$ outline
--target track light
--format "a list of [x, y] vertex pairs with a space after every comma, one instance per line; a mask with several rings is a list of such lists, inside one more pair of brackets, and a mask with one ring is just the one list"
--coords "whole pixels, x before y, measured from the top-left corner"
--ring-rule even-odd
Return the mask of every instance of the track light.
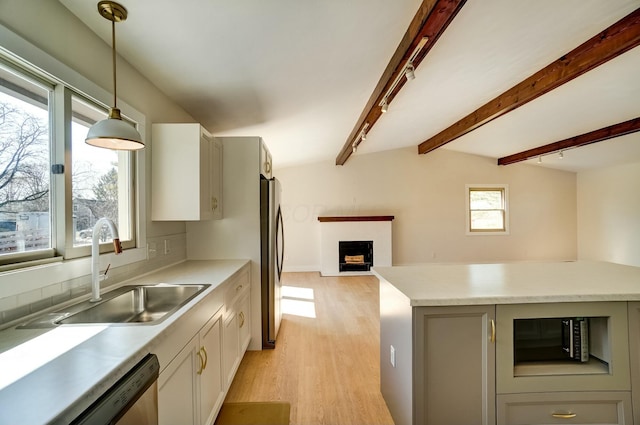
[[408, 63], [406, 67], [405, 68], [405, 74], [408, 81], [414, 80], [415, 78], [415, 72], [414, 74], [415, 69], [412, 63]]
[[538, 164], [541, 164], [542, 162], [542, 158], [541, 154], [538, 158]]
[[406, 77], [408, 81], [415, 79], [415, 67], [413, 62], [417, 57], [428, 41], [428, 37], [423, 37], [415, 48], [402, 70], [397, 76], [387, 91], [379, 104], [383, 113], [387, 112], [389, 100], [392, 94], [396, 89], [402, 78]]
[[563, 151], [560, 151], [559, 154], [559, 159], [563, 159], [564, 157]]

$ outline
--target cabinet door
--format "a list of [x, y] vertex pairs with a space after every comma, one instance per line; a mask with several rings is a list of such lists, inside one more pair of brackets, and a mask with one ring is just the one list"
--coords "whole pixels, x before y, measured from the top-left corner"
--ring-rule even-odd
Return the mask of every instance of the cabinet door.
[[203, 367], [200, 374], [200, 417], [202, 425], [209, 425], [213, 424], [222, 404], [224, 397], [222, 374], [222, 360], [221, 356], [222, 342], [222, 317], [219, 313], [211, 319], [205, 326], [200, 333], [200, 345], [199, 352], [203, 359]]
[[[196, 189], [200, 199], [199, 204], [199, 216], [201, 220], [211, 219], [213, 216], [213, 209], [211, 193], [211, 151], [213, 142], [202, 134], [200, 138], [199, 161], [199, 186], [191, 189]], [[185, 187], [184, 190], [190, 192], [189, 188]]]
[[222, 169], [223, 165], [222, 158], [222, 143], [214, 138], [210, 143], [210, 200], [210, 205], [212, 212], [212, 219], [222, 219], [223, 214], [222, 199], [222, 175], [223, 177]]
[[235, 374], [235, 372], [239, 364], [239, 336], [238, 317], [235, 311], [232, 309], [231, 313], [226, 317], [224, 322], [223, 345], [223, 370], [225, 389], [228, 389]]
[[152, 220], [187, 220], [191, 221], [212, 219], [213, 215], [211, 197], [211, 146], [213, 139], [205, 129], [196, 123], [153, 123], [152, 128], [152, 139], [153, 151], [151, 169], [151, 212]]
[[239, 356], [242, 357], [248, 347], [251, 337], [250, 327], [251, 319], [250, 293], [248, 290], [246, 293], [238, 303], [238, 316], [239, 338]]
[[415, 393], [414, 404], [414, 424], [443, 425], [476, 424], [488, 425], [495, 423], [495, 306], [466, 306], [464, 307], [417, 307], [414, 312], [415, 345], [414, 386]]
[[192, 424], [196, 424], [198, 404], [197, 395], [197, 373], [200, 367], [200, 361], [197, 355], [198, 349], [198, 341], [195, 337], [185, 346], [160, 375], [158, 379], [158, 417], [159, 425]]

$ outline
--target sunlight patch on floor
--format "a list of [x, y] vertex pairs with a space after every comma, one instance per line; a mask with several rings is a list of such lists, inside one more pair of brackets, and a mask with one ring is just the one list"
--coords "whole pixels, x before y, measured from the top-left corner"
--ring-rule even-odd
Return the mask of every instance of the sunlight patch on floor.
[[315, 304], [314, 299], [314, 293], [312, 288], [292, 287], [283, 285], [281, 289], [282, 301], [281, 303], [282, 313], [304, 317], [312, 318], [316, 318]]

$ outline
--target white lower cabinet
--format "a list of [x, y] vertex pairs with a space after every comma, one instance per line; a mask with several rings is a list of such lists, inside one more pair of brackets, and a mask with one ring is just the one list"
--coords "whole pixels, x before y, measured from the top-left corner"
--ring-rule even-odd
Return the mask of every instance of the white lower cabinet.
[[166, 335], [156, 350], [161, 358], [170, 359], [160, 374], [158, 381], [158, 409], [160, 425], [212, 425], [215, 421], [225, 397], [251, 339], [250, 324], [250, 267], [246, 265], [225, 282], [219, 285], [199, 307], [197, 306], [184, 315], [181, 323], [176, 323], [176, 329], [172, 334]]
[[197, 337], [189, 342], [160, 375], [158, 379], [158, 420], [160, 425], [185, 424], [197, 424], [197, 411], [198, 407], [197, 398], [198, 394], [197, 387], [197, 373], [198, 361], [197, 356], [198, 348]]
[[239, 338], [240, 353], [244, 353], [246, 350], [250, 342], [251, 336], [250, 328], [251, 324], [251, 305], [250, 294], [247, 290], [247, 293], [242, 297], [238, 303], [238, 316]]
[[224, 398], [224, 394], [221, 369], [222, 325], [222, 311], [213, 316], [197, 335], [193, 337], [160, 375], [158, 382], [158, 397], [159, 425], [192, 424], [208, 425], [213, 424]]
[[629, 425], [633, 424], [631, 410], [631, 393], [623, 391], [609, 391], [605, 392], [571, 392], [549, 393], [530, 393], [497, 395], [497, 425], [567, 424]]
[[240, 362], [239, 349], [239, 332], [236, 312], [232, 310], [224, 320], [224, 335], [223, 358], [223, 369], [225, 390], [229, 387]]
[[224, 317], [223, 328], [224, 335], [223, 358], [223, 369], [225, 389], [228, 389], [251, 339], [250, 328], [250, 294], [248, 282], [240, 280], [231, 285], [228, 294], [233, 293]]

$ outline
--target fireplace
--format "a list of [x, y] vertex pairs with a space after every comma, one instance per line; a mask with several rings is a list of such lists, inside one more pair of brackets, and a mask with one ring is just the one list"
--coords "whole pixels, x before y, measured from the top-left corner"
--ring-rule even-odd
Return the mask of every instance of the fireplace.
[[369, 271], [373, 264], [373, 241], [339, 241], [339, 256], [338, 260], [339, 268], [339, 272]]
[[[320, 272], [322, 276], [370, 275], [374, 267], [392, 266], [392, 224], [393, 216], [321, 216], [317, 218], [320, 223]], [[347, 263], [345, 256], [351, 257]], [[340, 245], [346, 243], [347, 248]], [[366, 247], [360, 246], [364, 243]]]

